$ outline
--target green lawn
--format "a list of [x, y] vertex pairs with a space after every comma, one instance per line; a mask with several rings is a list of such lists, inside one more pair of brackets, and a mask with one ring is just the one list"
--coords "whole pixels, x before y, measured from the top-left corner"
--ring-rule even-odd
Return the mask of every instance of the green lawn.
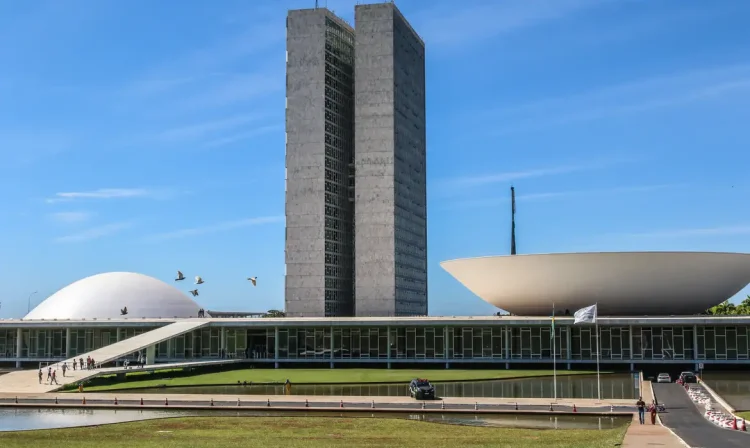
[[[85, 386], [86, 392], [154, 387], [163, 385], [173, 386], [226, 385], [244, 381], [256, 383], [282, 383], [289, 379], [293, 384], [380, 383], [404, 383], [418, 377], [425, 377], [433, 381], [485, 380], [546, 376], [552, 376], [552, 370], [407, 370], [395, 369], [343, 369], [246, 369], [198, 374], [189, 376], [179, 375], [169, 378], [171, 372], [161, 372], [156, 378], [148, 379], [148, 374], [141, 372], [128, 373], [124, 381], [117, 381], [115, 377], [95, 379]], [[562, 375], [596, 374], [589, 371], [567, 371], [557, 372]]]
[[740, 411], [742, 412], [737, 412], [736, 415], [745, 419], [746, 420], [750, 420], [750, 411]]
[[286, 417], [260, 417], [234, 418], [197, 417], [146, 421], [94, 427], [7, 433], [0, 433], [0, 445], [4, 448], [35, 448], [53, 446], [84, 448], [121, 447], [156, 448], [213, 447], [272, 447], [295, 448], [340, 447], [350, 448], [365, 447], [440, 447], [587, 448], [614, 447], [622, 442], [627, 426], [603, 430], [533, 430], [461, 426], [393, 419]]

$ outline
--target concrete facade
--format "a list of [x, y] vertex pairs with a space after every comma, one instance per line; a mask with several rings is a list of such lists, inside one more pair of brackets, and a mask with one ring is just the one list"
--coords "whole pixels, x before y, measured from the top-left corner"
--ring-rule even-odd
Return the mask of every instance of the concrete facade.
[[356, 44], [355, 77], [355, 306], [357, 316], [402, 316], [427, 314], [426, 211], [426, 158], [425, 77], [424, 44], [392, 2], [355, 6]]
[[291, 317], [382, 316], [427, 315], [425, 71], [423, 42], [392, 3], [355, 6], [356, 31], [325, 8], [290, 11], [287, 19], [286, 200], [286, 313]]
[[349, 165], [352, 160], [352, 121], [353, 91], [352, 87], [354, 39], [353, 29], [325, 8], [290, 11], [287, 18], [286, 188], [285, 295], [287, 316], [345, 316], [353, 314], [353, 256], [352, 205], [349, 200]]

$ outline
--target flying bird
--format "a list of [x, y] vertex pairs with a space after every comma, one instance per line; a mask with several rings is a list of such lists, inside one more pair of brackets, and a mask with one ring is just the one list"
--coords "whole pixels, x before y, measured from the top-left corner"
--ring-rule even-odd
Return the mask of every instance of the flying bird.
[[121, 315], [124, 316], [128, 314], [128, 310], [127, 307], [124, 307], [124, 308], [120, 310]]
[[198, 290], [196, 289], [192, 290], [190, 292], [193, 296], [194, 297], [198, 296], [199, 294]]
[[257, 286], [257, 277], [251, 277], [246, 280], [248, 280], [254, 285], [252, 286]]
[[203, 284], [204, 282], [200, 276], [196, 276], [195, 279], [195, 284]]
[[180, 281], [185, 279], [185, 278], [182, 272], [178, 270], [177, 273], [177, 278], [175, 278], [175, 281]]

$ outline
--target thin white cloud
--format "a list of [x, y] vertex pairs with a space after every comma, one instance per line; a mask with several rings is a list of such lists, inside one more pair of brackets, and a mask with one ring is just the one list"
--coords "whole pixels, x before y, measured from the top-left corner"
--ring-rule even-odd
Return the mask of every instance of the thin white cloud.
[[264, 216], [233, 221], [229, 221], [203, 227], [182, 229], [174, 231], [153, 235], [145, 238], [150, 241], [154, 241], [174, 239], [190, 237], [233, 230], [235, 229], [267, 224], [283, 223], [285, 220], [285, 216]]
[[651, 238], [694, 238], [701, 237], [724, 236], [750, 235], [750, 225], [737, 225], [733, 226], [725, 226], [702, 228], [692, 228], [665, 230], [641, 233], [633, 233], [625, 235], [630, 237]]
[[631, 159], [613, 159], [593, 163], [564, 165], [558, 166], [497, 173], [462, 177], [450, 180], [446, 183], [453, 187], [473, 187], [498, 183], [508, 183], [519, 180], [532, 178], [536, 178], [573, 173], [577, 172], [604, 169], [617, 164], [631, 161]]
[[459, 7], [454, 3], [446, 3], [437, 7], [432, 7], [414, 15], [413, 24], [427, 44], [453, 47], [488, 39], [501, 35], [533, 28], [549, 22], [565, 19], [580, 12], [610, 2], [599, 0], [508, 0], [504, 1], [487, 1], [472, 5], [463, 5]]
[[54, 203], [67, 202], [79, 200], [110, 200], [117, 199], [146, 198], [164, 200], [172, 198], [176, 195], [184, 192], [179, 191], [167, 188], [104, 188], [95, 190], [85, 191], [61, 192], [56, 193], [53, 197], [46, 199], [46, 203]]
[[188, 126], [170, 129], [159, 133], [155, 138], [161, 141], [172, 142], [182, 142], [192, 140], [201, 139], [208, 135], [223, 131], [231, 130], [250, 123], [260, 120], [264, 115], [250, 114], [245, 114], [222, 119], [193, 124]]
[[[663, 190], [683, 188], [688, 184], [660, 184], [656, 185], [633, 186], [584, 190], [578, 190], [521, 194], [516, 195], [517, 202], [536, 201], [542, 201], [590, 196], [613, 196], [632, 193], [643, 193]], [[487, 207], [510, 202], [509, 194], [507, 197], [460, 201], [450, 205], [448, 208], [464, 208]]]
[[105, 188], [91, 191], [65, 192], [59, 192], [55, 194], [53, 198], [46, 199], [48, 203], [70, 201], [80, 199], [109, 199], [128, 198], [145, 197], [151, 195], [151, 190], [140, 188]]
[[699, 70], [611, 85], [570, 96], [550, 98], [492, 111], [484, 114], [487, 119], [505, 124], [495, 132], [501, 134], [531, 131], [578, 122], [587, 122], [609, 117], [624, 116], [646, 111], [679, 106], [705, 101], [720, 99], [731, 95], [750, 95], [750, 64], [740, 64], [705, 70]]
[[123, 222], [121, 223], [116, 223], [108, 224], [97, 227], [90, 228], [84, 231], [57, 238], [55, 241], [59, 243], [75, 243], [88, 241], [97, 239], [115, 234], [132, 227], [132, 223]]
[[73, 224], [82, 223], [87, 221], [94, 215], [92, 212], [82, 211], [70, 211], [68, 212], [61, 212], [53, 213], [50, 215], [52, 219], [58, 222], [68, 224]]

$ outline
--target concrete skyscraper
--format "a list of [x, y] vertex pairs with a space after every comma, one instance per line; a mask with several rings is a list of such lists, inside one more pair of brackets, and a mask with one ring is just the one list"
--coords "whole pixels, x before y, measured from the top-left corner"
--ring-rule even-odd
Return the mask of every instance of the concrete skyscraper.
[[357, 315], [374, 316], [427, 315], [426, 154], [425, 79], [425, 48], [423, 42], [392, 2], [355, 6], [356, 43], [355, 58], [355, 293]]
[[356, 31], [325, 8], [290, 11], [287, 18], [286, 193], [286, 313], [290, 316], [382, 316], [427, 314], [425, 73], [424, 44], [393, 3], [355, 6]]
[[349, 171], [353, 160], [353, 64], [355, 39], [353, 28], [324, 8], [289, 11], [287, 19], [286, 143], [286, 237], [285, 250], [286, 268], [285, 291], [286, 312], [288, 316], [350, 316], [354, 314], [353, 287], [353, 203], [350, 199], [350, 184], [354, 183]]

